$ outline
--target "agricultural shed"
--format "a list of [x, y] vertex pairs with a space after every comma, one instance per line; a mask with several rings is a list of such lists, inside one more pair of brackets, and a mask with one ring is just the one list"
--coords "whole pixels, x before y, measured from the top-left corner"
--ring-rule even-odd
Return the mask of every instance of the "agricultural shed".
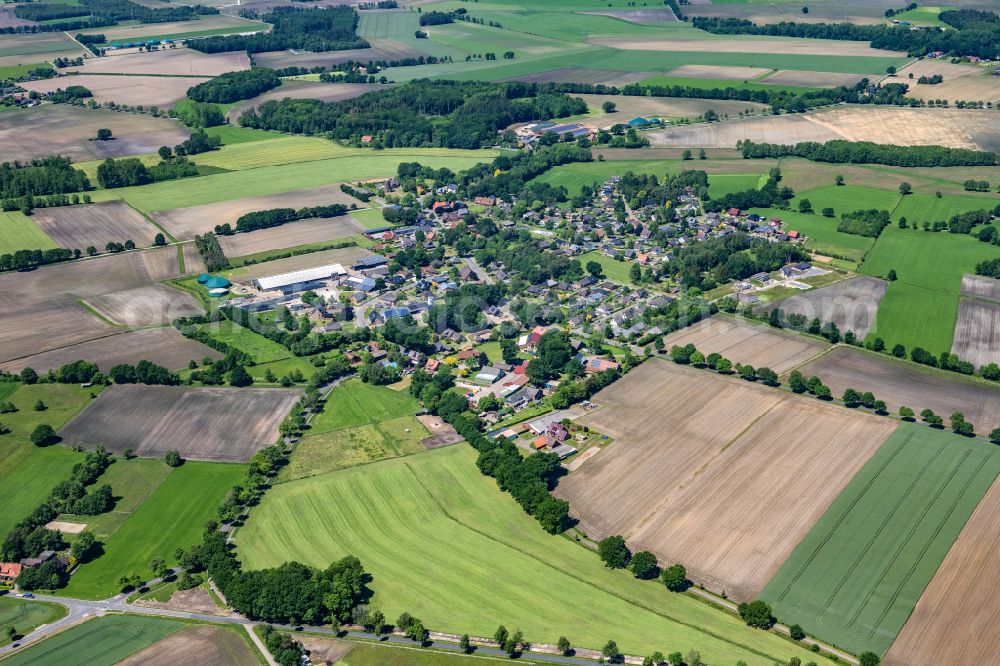
[[264, 291], [279, 290], [286, 292], [302, 291], [313, 285], [317, 285], [320, 281], [346, 273], [344, 267], [338, 263], [285, 273], [256, 279], [254, 282], [258, 288]]

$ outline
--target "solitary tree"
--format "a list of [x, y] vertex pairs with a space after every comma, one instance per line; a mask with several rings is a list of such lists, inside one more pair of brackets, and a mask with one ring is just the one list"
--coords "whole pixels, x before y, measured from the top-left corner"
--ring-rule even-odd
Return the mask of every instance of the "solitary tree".
[[157, 233], [154, 238], [154, 243], [153, 241], [154, 246], [163, 246], [167, 243], [165, 237], [163, 233]]
[[155, 558], [149, 562], [149, 568], [155, 578], [165, 578], [168, 574], [170, 570], [165, 561], [161, 558]]
[[602, 649], [602, 656], [610, 662], [613, 663], [618, 663], [621, 659], [621, 653], [615, 641], [613, 640], [609, 640]]
[[611, 101], [605, 101], [602, 105], [602, 110], [606, 113], [610, 114], [616, 112], [616, 104]]
[[859, 655], [859, 666], [879, 666], [880, 662], [880, 658], [875, 654], [871, 652], [866, 651]]
[[386, 623], [384, 614], [379, 610], [374, 610], [369, 615], [367, 624], [375, 635], [380, 637], [385, 633]]
[[471, 649], [470, 638], [468, 634], [464, 634], [460, 637], [459, 644], [459, 649], [464, 653], [469, 653]]
[[791, 638], [796, 641], [801, 640], [805, 637], [805, 633], [801, 626], [797, 624], [789, 625], [789, 630]]
[[615, 569], [624, 568], [629, 564], [632, 556], [622, 536], [618, 535], [613, 535], [600, 541], [598, 545], [598, 554], [607, 567]]
[[572, 647], [570, 642], [567, 637], [561, 635], [558, 641], [557, 646], [561, 652], [565, 656], [569, 656], [572, 651]]
[[659, 574], [660, 571], [655, 554], [648, 551], [640, 551], [633, 555], [630, 565], [632, 571], [636, 578], [646, 580], [655, 579]]
[[54, 429], [49, 424], [39, 424], [32, 432], [30, 436], [31, 442], [37, 446], [45, 446], [53, 443], [58, 439]]
[[502, 648], [506, 642], [509, 635], [508, 631], [504, 625], [500, 625], [494, 633], [493, 637], [497, 644]]
[[33, 406], [34, 411], [41, 412], [39, 411], [44, 411], [47, 409], [47, 405], [39, 398]]
[[992, 430], [989, 436], [991, 442], [995, 444], [1000, 444], [1000, 427]]
[[180, 455], [178, 451], [174, 450], [170, 450], [165, 453], [164, 460], [167, 465], [171, 467], [178, 467], [184, 462]]
[[843, 176], [839, 174], [835, 176], [835, 185], [838, 186], [843, 186], [845, 182], [845, 180]]
[[912, 187], [909, 183], [904, 181], [899, 186], [899, 190], [900, 194], [904, 196], [908, 195], [912, 193]]
[[886, 278], [888, 282], [896, 281], [897, 279], [897, 274], [895, 270], [894, 269], [890, 269], [887, 274]]
[[106, 141], [112, 139], [112, 130], [105, 128], [101, 128], [97, 130], [96, 138], [100, 141]]
[[764, 629], [768, 629], [774, 624], [775, 620], [773, 616], [771, 607], [765, 602], [761, 600], [756, 600], [749, 603], [741, 603], [738, 607], [738, 612], [740, 616], [748, 626]]
[[692, 151], [687, 149], [683, 151], [682, 155], [682, 159], [685, 160], [691, 160], [692, 158]]
[[675, 592], [682, 592], [687, 588], [688, 584], [686, 576], [686, 570], [684, 566], [680, 564], [673, 564], [662, 571], [661, 576], [661, 580], [668, 590]]

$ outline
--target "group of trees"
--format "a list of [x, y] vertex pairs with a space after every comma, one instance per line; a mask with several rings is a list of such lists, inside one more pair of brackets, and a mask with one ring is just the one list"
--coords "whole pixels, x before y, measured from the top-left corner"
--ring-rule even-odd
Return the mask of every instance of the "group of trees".
[[0, 272], [15, 270], [26, 270], [49, 264], [67, 261], [81, 257], [80, 250], [72, 250], [61, 248], [51, 248], [53, 249], [19, 250], [12, 253], [7, 253], [0, 255]]
[[236, 231], [242, 232], [258, 230], [282, 225], [287, 223], [304, 219], [338, 217], [346, 214], [349, 209], [345, 204], [332, 204], [323, 206], [305, 207], [297, 210], [290, 208], [279, 208], [247, 213], [238, 218], [236, 222]]
[[216, 105], [211, 103], [197, 102], [190, 100], [183, 100], [171, 110], [171, 115], [175, 117], [188, 127], [199, 128], [213, 127], [225, 124], [226, 118]]
[[834, 140], [823, 143], [815, 142], [802, 142], [792, 145], [761, 143], [745, 140], [737, 145], [745, 159], [777, 158], [791, 156], [800, 157], [818, 162], [867, 164], [871, 163], [909, 167], [967, 166], [994, 166], [998, 164], [998, 153], [932, 145], [924, 146], [904, 146], [860, 141]]
[[539, 92], [538, 85], [517, 82], [503, 83], [441, 81], [421, 80], [388, 89], [373, 91], [347, 101], [327, 102], [311, 99], [270, 100], [256, 108], [247, 109], [238, 120], [243, 127], [309, 134], [324, 133], [337, 140], [359, 141], [361, 136], [374, 136], [373, 145], [383, 147], [413, 147], [434, 146], [454, 148], [478, 148], [495, 145], [498, 131], [518, 122], [564, 117], [586, 112], [586, 103], [563, 94]]
[[57, 194], [66, 194], [80, 192], [93, 189], [86, 175], [82, 170], [74, 168], [68, 158], [56, 156], [49, 156], [26, 163], [6, 162], [0, 164], [0, 199]]
[[687, 580], [685, 568], [678, 563], [661, 570], [654, 554], [648, 551], [640, 551], [633, 554], [627, 546], [623, 537], [619, 535], [612, 535], [598, 542], [598, 554], [606, 566], [613, 569], [621, 569], [628, 568], [636, 578], [646, 580], [660, 578], [664, 585], [671, 591], [682, 592], [690, 586], [690, 581]]
[[767, 240], [752, 237], [742, 231], [726, 236], [688, 245], [678, 250], [676, 259], [667, 266], [674, 277], [688, 286], [696, 286], [704, 290], [729, 281], [744, 279], [759, 272], [769, 272], [789, 263], [808, 260], [808, 256], [800, 247], [784, 243], [773, 243]]
[[222, 249], [217, 237], [213, 232], [208, 232], [203, 235], [195, 235], [195, 241], [196, 247], [205, 263], [208, 271], [213, 272], [229, 268], [230, 264]]
[[886, 210], [869, 209], [842, 214], [841, 218], [836, 231], [874, 238], [877, 238], [890, 222], [890, 213]]
[[30, 3], [18, 4], [14, 11], [17, 17], [27, 20], [39, 22], [61, 19], [81, 19], [76, 21], [62, 21], [54, 23], [26, 26], [17, 26], [20, 30], [10, 29], [11, 32], [40, 32], [53, 30], [64, 31], [110, 26], [122, 21], [134, 20], [140, 23], [156, 23], [191, 20], [200, 15], [219, 14], [217, 9], [204, 6], [173, 6], [166, 8], [153, 8], [126, 0], [83, 0], [77, 5], [71, 5], [40, 3]]
[[147, 167], [139, 158], [126, 158], [116, 159], [108, 158], [97, 167], [97, 178], [100, 185], [108, 189], [141, 185], [166, 180], [170, 180], [198, 175], [197, 167], [184, 157], [174, 157], [163, 160], [152, 167]]
[[255, 68], [243, 71], [228, 72], [187, 89], [187, 98], [198, 102], [226, 104], [255, 97], [281, 85], [281, 80], [274, 70], [267, 68]]
[[371, 45], [356, 34], [359, 17], [353, 7], [343, 6], [308, 9], [292, 7], [276, 7], [260, 18], [273, 26], [270, 32], [245, 35], [215, 36], [188, 42], [188, 47], [206, 53], [241, 51], [254, 53], [292, 49], [316, 52], [366, 48]]
[[73, 103], [93, 96], [91, 91], [83, 85], [71, 85], [64, 88], [58, 88], [47, 96], [48, 101], [55, 103]]

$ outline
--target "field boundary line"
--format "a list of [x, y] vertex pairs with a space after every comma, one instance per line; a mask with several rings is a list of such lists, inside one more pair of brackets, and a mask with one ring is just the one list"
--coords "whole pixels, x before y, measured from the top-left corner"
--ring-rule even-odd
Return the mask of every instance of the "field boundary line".
[[[968, 489], [992, 456], [987, 454], [981, 460], [979, 464], [962, 487], [961, 492], [957, 494], [950, 507], [939, 523], [937, 528], [926, 542], [924, 546], [903, 578], [890, 598], [885, 605], [885, 608], [878, 618], [878, 622], [873, 623], [868, 635], [871, 638], [874, 634], [876, 628], [886, 616], [900, 594], [905, 583], [909, 581], [923, 557], [940, 534], [944, 526], [950, 519], [958, 505], [966, 495]], [[972, 453], [972, 450], [966, 452], [961, 461], [956, 467], [954, 471], [956, 475], [961, 466]], [[864, 606], [868, 601], [874, 593], [875, 586], [874, 585], [869, 588], [869, 592], [865, 597]], [[916, 530], [917, 523], [914, 523], [908, 536], [906, 542], [911, 538]], [[941, 496], [947, 484], [941, 486], [940, 492], [935, 495], [934, 500]], [[848, 626], [853, 626], [857, 616], [860, 615], [860, 608], [853, 619]], [[876, 584], [880, 583], [884, 576], [883, 574], [876, 582]], [[897, 554], [902, 549], [901, 545], [897, 550]], [[949, 477], [949, 480], [954, 477], [954, 474]], [[963, 523], [963, 527], [968, 520]], [[951, 547], [949, 544], [949, 551]]]
[[865, 494], [870, 490], [884, 470], [897, 456], [912, 438], [913, 434], [907, 434], [906, 438], [901, 442], [899, 446], [879, 468], [859, 494], [846, 508], [843, 513], [824, 537], [800, 568], [797, 574], [790, 580], [785, 589], [776, 599], [780, 602], [784, 600], [792, 587], [804, 573], [805, 569], [810, 565], [823, 547], [833, 538], [833, 534], [843, 523], [849, 514]]
[[[886, 526], [890, 523], [918, 486], [931, 467], [941, 456], [944, 452], [944, 447], [940, 447], [927, 461], [916, 476], [912, 480], [904, 493], [900, 495], [889, 512], [873, 532], [872, 536], [859, 552], [850, 567], [837, 584], [818, 614], [820, 618], [826, 614], [838, 594], [883, 532]], [[960, 460], [958, 465], [953, 468], [944, 483], [940, 485], [931, 502], [940, 495], [957, 472], [958, 468], [968, 455], [967, 450]], [[898, 555], [901, 549], [897, 548], [892, 558], [881, 558], [888, 561], [888, 565], [884, 565], [879, 580], [883, 579], [887, 572]], [[860, 615], [860, 609], [852, 617], [846, 626], [851, 627]], [[870, 599], [874, 589], [874, 585], [870, 585], [868, 594], [865, 599]], [[868, 601], [861, 603], [862, 608]], [[914, 528], [911, 524], [911, 535]], [[940, 478], [935, 481], [940, 482]], [[927, 506], [928, 502], [923, 505]]]
[[[418, 484], [447, 519], [464, 528], [533, 560], [548, 568], [591, 588], [614, 597], [632, 606], [646, 611], [670, 621], [751, 653], [767, 659], [781, 661], [781, 658], [770, 655], [721, 635], [715, 633], [706, 628], [681, 620], [640, 602], [576, 576], [572, 573], [557, 567], [551, 562], [547, 561], [493, 536], [454, 517], [428, 489], [419, 476], [409, 465], [408, 461], [404, 461], [403, 465]], [[721, 612], [727, 612], [720, 607], [715, 606]]]
[[[116, 322], [99, 311], [83, 299], [77, 299], [76, 303], [85, 309], [86, 311], [100, 320], [104, 323], [115, 328], [128, 329], [130, 328], [124, 324]], [[111, 336], [103, 336], [107, 338]]]
[[182, 241], [174, 236], [165, 228], [158, 223], [148, 214], [134, 205], [124, 197], [120, 197], [120, 200], [124, 202], [126, 206], [137, 212], [141, 216], [149, 223], [165, 235], [166, 238], [173, 243], [194, 242], [192, 241]]

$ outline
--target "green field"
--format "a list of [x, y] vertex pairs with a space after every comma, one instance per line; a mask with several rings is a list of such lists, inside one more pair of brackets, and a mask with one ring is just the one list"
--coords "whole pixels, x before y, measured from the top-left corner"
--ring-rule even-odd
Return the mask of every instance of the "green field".
[[901, 197], [897, 191], [879, 189], [850, 185], [838, 186], [832, 185], [799, 192], [791, 202], [793, 209], [797, 210], [797, 206], [800, 200], [808, 199], [812, 205], [813, 210], [818, 214], [826, 207], [834, 208], [836, 220], [843, 214], [861, 210], [875, 209], [893, 211]]
[[[491, 659], [430, 650], [412, 646], [384, 643], [359, 643], [353, 645], [348, 652], [336, 662], [337, 666], [470, 666], [474, 664], [490, 663]], [[519, 661], [530, 664], [534, 663], [529, 656]]]
[[283, 138], [287, 136], [281, 133], [240, 127], [226, 124], [213, 127], [206, 128], [205, 131], [209, 136], [216, 136], [220, 137], [224, 145], [229, 145], [266, 140]]
[[469, 446], [459, 445], [274, 486], [237, 535], [238, 556], [250, 567], [275, 566], [293, 557], [320, 567], [348, 553], [356, 555], [373, 577], [374, 603], [390, 619], [407, 610], [435, 630], [491, 636], [498, 624], [522, 628], [527, 640], [553, 642], [562, 634], [576, 645], [601, 648], [611, 637], [627, 653], [697, 649], [709, 664], [732, 664], [741, 658], [751, 666], [770, 666], [796, 655], [804, 662], [831, 663], [776, 635], [747, 628], [740, 620], [688, 595], [670, 594], [658, 583], [638, 581], [628, 573], [604, 568], [595, 554], [568, 539], [547, 534], [508, 495], [499, 493], [495, 483], [475, 470], [476, 453]]
[[420, 408], [419, 402], [405, 391], [397, 391], [384, 387], [364, 383], [359, 380], [349, 380], [332, 391], [327, 399], [323, 409], [312, 421], [310, 432], [315, 433], [328, 432], [344, 428], [374, 423], [404, 416], [413, 416]]
[[366, 208], [351, 212], [350, 217], [358, 222], [367, 229], [374, 229], [392, 225], [386, 221], [380, 208]]
[[923, 26], [932, 26], [951, 30], [951, 26], [943, 22], [939, 19], [939, 15], [942, 11], [951, 10], [956, 10], [958, 7], [950, 6], [929, 6], [927, 7], [922, 7], [897, 13], [891, 18], [894, 20], [906, 21]]
[[889, 647], [978, 502], [1000, 472], [1000, 452], [995, 446], [915, 424], [903, 424], [893, 433], [848, 485], [784, 564], [760, 596], [774, 605], [776, 617], [787, 623], [798, 623], [808, 632], [857, 654], [867, 649], [880, 654]]
[[0, 254], [12, 253], [18, 250], [33, 249], [48, 249], [56, 247], [55, 243], [36, 225], [29, 218], [19, 211], [0, 212]]
[[602, 252], [596, 251], [592, 251], [579, 256], [578, 259], [584, 268], [589, 261], [595, 261], [601, 265], [606, 278], [614, 282], [622, 284], [631, 284], [631, 280], [629, 274], [631, 268], [632, 262], [618, 261]]
[[287, 348], [229, 320], [222, 320], [218, 322], [202, 325], [200, 329], [214, 339], [233, 346], [251, 355], [255, 362], [259, 364], [291, 358], [292, 354]]
[[18, 78], [26, 75], [31, 71], [37, 69], [52, 69], [52, 65], [46, 62], [40, 62], [42, 63], [25, 64], [4, 66], [0, 66], [0, 80], [10, 78]]
[[985, 194], [977, 195], [971, 193], [967, 195], [944, 195], [939, 198], [933, 195], [924, 195], [914, 194], [903, 197], [893, 214], [894, 221], [904, 216], [910, 224], [934, 223], [940, 221], [946, 222], [955, 215], [963, 212], [986, 209], [992, 209], [1000, 203], [1000, 197]]
[[178, 547], [185, 548], [200, 541], [202, 529], [206, 521], [215, 517], [217, 508], [230, 490], [240, 479], [244, 469], [241, 465], [187, 461], [181, 467], [174, 469], [152, 494], [146, 499], [104, 543], [104, 554], [92, 562], [82, 566], [72, 577], [64, 595], [95, 599], [110, 597], [118, 592], [117, 582], [120, 575], [136, 573], [149, 578], [148, 564], [154, 557], [161, 557], [171, 565], [175, 564], [174, 552]]
[[756, 189], [760, 178], [760, 174], [714, 174], [709, 177], [709, 195], [713, 198], [719, 198], [727, 194]]
[[788, 231], [798, 231], [808, 237], [805, 247], [821, 254], [831, 254], [852, 259], [859, 263], [874, 243], [876, 239], [837, 231], [838, 218], [826, 218], [818, 213], [809, 214], [773, 209], [752, 209], [749, 211], [767, 217], [779, 217], [783, 222], [783, 230]]
[[173, 470], [160, 460], [134, 458], [129, 460], [119, 457], [102, 475], [97, 482], [99, 485], [110, 484], [116, 501], [113, 511], [95, 516], [75, 516], [67, 513], [60, 516], [60, 520], [87, 523], [87, 529], [94, 533], [99, 539], [105, 539], [115, 532], [125, 521], [162, 483]]
[[48, 624], [66, 616], [68, 611], [65, 607], [55, 604], [44, 603], [24, 600], [5, 595], [0, 597], [0, 647], [9, 643], [8, 630], [13, 627], [19, 636], [27, 635], [35, 628], [44, 624]]
[[[115, 192], [131, 205], [144, 212], [153, 212], [257, 196], [280, 193], [341, 182], [394, 175], [400, 162], [417, 161], [433, 168], [445, 167], [458, 171], [492, 159], [496, 151], [474, 151], [416, 148], [379, 151], [351, 152], [343, 156], [309, 162], [264, 167], [119, 189]], [[255, 144], [261, 147], [282, 142], [273, 140]]]
[[[678, 86], [711, 89], [721, 89], [732, 88], [755, 91], [761, 91], [801, 93], [817, 90], [816, 88], [760, 83], [752, 81], [709, 79], [669, 76], [670, 73], [649, 78], [639, 81], [640, 85], [649, 86]], [[741, 56], [746, 54], [737, 54]]]
[[884, 277], [890, 269], [896, 271], [898, 280], [891, 282], [878, 310], [875, 327], [868, 335], [881, 337], [889, 347], [900, 342], [909, 350], [919, 345], [936, 355], [943, 351], [950, 350], [957, 313], [962, 274], [974, 272], [977, 262], [1000, 257], [1000, 250], [966, 235], [926, 232], [910, 228], [903, 230], [894, 225], [887, 226], [869, 252], [861, 269], [862, 273]]
[[[73, 385], [53, 384], [18, 385], [16, 390], [2, 400], [12, 402], [17, 408], [17, 412], [0, 415], [0, 423], [11, 430], [9, 434], [0, 436], [0, 508], [0, 533], [5, 534], [44, 500], [58, 483], [67, 479], [72, 466], [81, 460], [81, 455], [59, 445], [38, 448], [30, 442], [30, 434], [36, 426], [45, 423], [57, 429], [63, 425], [90, 401], [90, 389], [81, 389]], [[48, 406], [45, 411], [34, 411], [33, 406], [40, 399]], [[3, 384], [0, 393], [8, 390], [9, 385]]]
[[[563, 185], [571, 196], [579, 194], [581, 186], [591, 186], [603, 184], [613, 176], [630, 172], [655, 175], [661, 178], [673, 164], [668, 160], [629, 160], [625, 161], [614, 161], [574, 163], [559, 166], [545, 172], [531, 181], [547, 183], [556, 186]], [[600, 148], [594, 148], [595, 155], [600, 152]]]
[[134, 615], [108, 615], [90, 620], [25, 649], [4, 660], [4, 666], [64, 666], [68, 664], [85, 664], [89, 666], [110, 666], [176, 632], [190, 625], [181, 621], [158, 617]]

